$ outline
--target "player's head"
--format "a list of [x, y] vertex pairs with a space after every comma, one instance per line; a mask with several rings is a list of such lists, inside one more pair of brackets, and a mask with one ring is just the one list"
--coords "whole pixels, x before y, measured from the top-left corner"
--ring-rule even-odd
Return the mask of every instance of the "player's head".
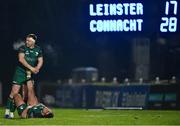
[[54, 114], [52, 112], [49, 108], [45, 107], [42, 112], [42, 116], [45, 118], [53, 118]]
[[46, 107], [44, 107], [42, 111], [34, 111], [28, 115], [28, 118], [53, 118], [54, 115], [51, 110]]
[[51, 112], [48, 112], [47, 114], [42, 117], [47, 118], [53, 118], [54, 116], [55, 115]]
[[26, 43], [27, 47], [31, 47], [34, 46], [35, 43], [37, 39], [37, 36], [34, 34], [28, 34], [26, 37]]

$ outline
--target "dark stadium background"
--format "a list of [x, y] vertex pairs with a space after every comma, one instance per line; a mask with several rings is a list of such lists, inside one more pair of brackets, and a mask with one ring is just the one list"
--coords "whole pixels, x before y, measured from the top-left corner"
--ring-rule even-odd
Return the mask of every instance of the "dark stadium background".
[[[136, 34], [124, 34], [120, 35], [111, 33], [93, 34], [87, 30], [88, 25], [85, 13], [88, 0], [16, 0], [18, 1], [10, 0], [0, 0], [0, 44], [0, 80], [3, 85], [3, 99], [5, 100], [10, 90], [12, 77], [17, 61], [17, 53], [13, 48], [13, 44], [14, 42], [24, 38], [27, 34], [32, 33], [37, 34], [38, 38], [37, 44], [43, 48], [45, 61], [42, 70], [38, 76], [38, 80], [48, 80], [55, 81], [59, 79], [64, 81], [70, 77], [73, 68], [84, 66], [90, 66], [98, 68], [100, 77], [105, 76], [110, 82], [114, 76], [119, 78], [120, 82], [126, 77], [133, 78], [132, 68], [131, 43], [132, 45], [131, 37], [136, 36]], [[137, 36], [148, 36], [151, 40], [151, 47], [150, 80], [158, 76], [162, 79], [169, 79], [173, 73], [176, 77], [180, 77], [180, 51], [178, 50], [180, 47], [180, 33], [163, 35], [168, 39], [168, 43], [163, 44], [156, 41], [159, 34], [154, 32], [146, 32]]]

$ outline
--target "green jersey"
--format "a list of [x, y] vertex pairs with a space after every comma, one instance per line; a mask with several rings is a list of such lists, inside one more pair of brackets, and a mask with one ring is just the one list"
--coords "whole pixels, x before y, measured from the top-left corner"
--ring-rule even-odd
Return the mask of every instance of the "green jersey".
[[[46, 106], [40, 103], [34, 106], [29, 108], [27, 114], [27, 118], [42, 118], [43, 117], [42, 112], [45, 107]], [[21, 117], [21, 113], [22, 114], [24, 110], [28, 108], [27, 104], [23, 104], [18, 107], [17, 108], [18, 113]]]
[[[34, 67], [37, 65], [38, 58], [41, 57], [42, 57], [42, 51], [39, 46], [35, 45], [35, 47], [31, 49], [32, 48], [28, 48], [28, 47], [24, 45], [25, 46], [21, 46], [19, 49], [19, 53], [24, 53], [25, 55], [25, 57], [24, 57], [27, 63]], [[22, 68], [26, 69], [28, 68], [26, 68], [20, 63], [17, 65]]]
[[[38, 58], [41, 57], [42, 57], [42, 51], [40, 47], [36, 45], [35, 46], [35, 47], [31, 49], [32, 48], [29, 48], [25, 45], [21, 46], [19, 49], [19, 53], [24, 53], [25, 56], [24, 57], [27, 63], [33, 67], [35, 67], [36, 66], [38, 62]], [[13, 79], [13, 84], [16, 84], [21, 85], [25, 82], [31, 78], [27, 78], [27, 71], [28, 69], [19, 62], [18, 61], [18, 65], [17, 65]]]
[[41, 104], [38, 104], [34, 106], [28, 110], [28, 118], [38, 118], [42, 117], [42, 112], [45, 107], [44, 105], [40, 103]]

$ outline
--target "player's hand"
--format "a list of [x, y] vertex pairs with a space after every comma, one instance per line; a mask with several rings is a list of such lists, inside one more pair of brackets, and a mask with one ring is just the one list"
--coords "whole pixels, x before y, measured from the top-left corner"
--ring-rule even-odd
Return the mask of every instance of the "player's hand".
[[39, 71], [40, 70], [34, 67], [33, 66], [30, 70], [33, 72], [31, 73], [37, 74]]
[[39, 71], [41, 70], [37, 67], [35, 67], [36, 71], [40, 72]]

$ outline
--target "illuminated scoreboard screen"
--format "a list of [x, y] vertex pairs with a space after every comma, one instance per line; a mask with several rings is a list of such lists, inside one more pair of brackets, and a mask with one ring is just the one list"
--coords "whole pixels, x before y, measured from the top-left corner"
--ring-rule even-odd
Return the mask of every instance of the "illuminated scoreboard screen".
[[93, 33], [112, 32], [128, 32], [157, 33], [179, 33], [180, 31], [180, 8], [179, 10], [180, 4], [179, 6], [180, 2], [179, 0], [90, 0], [89, 2], [88, 0], [88, 5], [86, 6], [88, 9], [86, 14], [88, 15], [87, 20], [88, 18], [88, 28], [89, 32]]

